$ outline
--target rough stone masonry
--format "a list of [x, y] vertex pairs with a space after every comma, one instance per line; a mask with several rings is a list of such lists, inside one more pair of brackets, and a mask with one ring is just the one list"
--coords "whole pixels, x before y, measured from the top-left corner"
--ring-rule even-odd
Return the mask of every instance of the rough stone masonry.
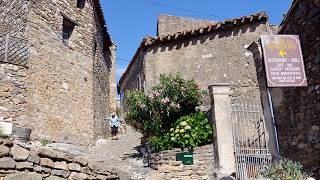
[[[229, 83], [232, 88], [232, 92], [233, 100], [259, 100], [259, 92], [253, 59], [250, 52], [246, 49], [252, 42], [259, 39], [260, 35], [271, 33], [271, 28], [268, 22], [268, 16], [263, 12], [228, 20], [221, 22], [210, 22], [204, 21], [202, 24], [197, 21], [194, 23], [199, 25], [198, 29], [194, 29], [190, 22], [183, 19], [172, 16], [160, 16], [158, 22], [158, 36], [144, 38], [134, 56], [127, 69], [121, 78], [118, 87], [119, 92], [125, 99], [125, 92], [129, 90], [140, 90], [148, 93], [153, 85], [157, 83], [160, 74], [167, 74], [180, 73], [185, 79], [194, 79], [203, 89], [207, 89], [209, 85], [217, 83]], [[204, 100], [204, 105], [210, 105], [210, 99], [208, 95]], [[188, 29], [183, 29], [177, 26], [180, 22], [182, 27], [184, 24]], [[165, 21], [169, 22], [166, 25]]]
[[[300, 162], [303, 166], [305, 171], [313, 173], [312, 177], [320, 178], [320, 120], [320, 71], [319, 67], [320, 61], [320, 0], [295, 0], [281, 24], [279, 28], [278, 34], [295, 35], [299, 35], [303, 57], [308, 86], [306, 87], [283, 87], [271, 88], [271, 92], [279, 139], [280, 155], [285, 158]], [[269, 113], [268, 106], [266, 80], [261, 50], [259, 43], [253, 43], [249, 48], [253, 53], [257, 68], [257, 73], [262, 101], [264, 105], [265, 112]]]
[[[14, 0], [12, 1], [1, 1], [0, 26], [0, 46], [4, 47], [8, 40], [4, 36], [10, 34], [10, 40], [14, 38], [24, 38], [27, 42], [26, 48], [27, 53], [23, 55], [19, 54], [21, 48], [14, 46], [5, 51], [6, 48], [0, 48], [0, 119], [18, 126], [32, 128], [32, 137], [38, 139], [48, 139], [52, 141], [87, 145], [93, 143], [98, 137], [108, 137], [109, 129], [103, 118], [115, 109], [115, 46], [112, 42], [106, 28], [99, 0], [87, 1], [82, 0], [84, 4], [77, 4], [77, 1], [67, 0], [43, 1]], [[11, 54], [26, 57], [23, 64]]]
[[312, 171], [314, 177], [320, 178], [320, 120], [319, 122], [320, 114], [320, 29], [320, 0], [307, 0], [303, 1], [299, 0], [295, 0], [287, 15], [284, 19], [280, 26], [279, 34], [290, 34], [299, 35], [303, 54], [306, 75], [308, 83], [308, 87], [290, 88], [281, 88], [282, 93], [277, 102], [277, 106], [275, 114], [279, 125], [279, 138], [281, 154], [285, 157], [301, 162], [304, 166], [306, 170]]
[[84, 179], [99, 179], [104, 180], [111, 179], [115, 180], [120, 179], [116, 173], [110, 172], [110, 170], [104, 170], [97, 168], [92, 164], [85, 159], [80, 157], [71, 155], [67, 153], [56, 151], [43, 147], [22, 143], [15, 142], [3, 139], [0, 139], [0, 179], [12, 180], [19, 179], [29, 179], [38, 180], [45, 179], [52, 180], [73, 179], [77, 180]]

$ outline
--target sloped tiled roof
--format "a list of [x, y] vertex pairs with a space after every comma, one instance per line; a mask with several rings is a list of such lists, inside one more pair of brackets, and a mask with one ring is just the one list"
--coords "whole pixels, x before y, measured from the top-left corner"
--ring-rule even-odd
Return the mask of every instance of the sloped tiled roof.
[[131, 67], [134, 63], [137, 58], [136, 58], [141, 50], [147, 47], [153, 46], [154, 45], [181, 39], [190, 38], [214, 32], [219, 30], [232, 28], [246, 24], [254, 22], [263, 21], [267, 21], [268, 19], [268, 15], [264, 12], [263, 11], [252, 15], [246, 16], [245, 16], [233, 19], [226, 19], [225, 21], [214, 23], [213, 24], [206, 27], [202, 27], [198, 29], [180, 32], [175, 33], [170, 35], [157, 37], [147, 36], [141, 41], [140, 45], [131, 61], [126, 70], [123, 74], [119, 81], [119, 84], [122, 84], [124, 79], [128, 72]]

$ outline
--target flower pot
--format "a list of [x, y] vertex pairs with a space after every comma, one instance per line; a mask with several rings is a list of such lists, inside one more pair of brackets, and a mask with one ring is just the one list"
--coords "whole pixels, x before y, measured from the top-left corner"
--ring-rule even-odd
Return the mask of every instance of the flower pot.
[[13, 127], [13, 134], [18, 140], [23, 141], [29, 141], [31, 132], [31, 129], [27, 128]]
[[185, 165], [192, 165], [193, 163], [193, 153], [188, 151], [186, 151], [182, 152], [176, 153], [176, 161], [182, 161], [182, 164]]

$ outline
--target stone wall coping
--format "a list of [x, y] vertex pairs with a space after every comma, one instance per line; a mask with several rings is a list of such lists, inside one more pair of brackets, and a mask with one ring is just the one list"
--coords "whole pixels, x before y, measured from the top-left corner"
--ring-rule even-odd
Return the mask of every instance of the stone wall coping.
[[209, 89], [209, 94], [229, 94], [230, 92], [230, 84], [228, 83], [218, 83], [216, 84], [211, 85], [207, 88]]
[[[45, 178], [53, 178], [57, 176], [61, 178], [67, 179], [68, 177], [72, 179], [81, 175], [86, 177], [83, 179], [119, 179], [118, 174], [112, 169], [101, 169], [93, 164], [89, 163], [86, 159], [66, 153], [53, 150], [47, 148], [20, 142], [16, 141], [12, 141], [0, 138], [0, 177], [5, 177], [9, 175], [13, 177], [18, 177], [22, 173], [28, 173], [23, 176], [29, 176], [33, 174], [39, 175], [40, 179]], [[26, 170], [30, 172], [22, 172]]]

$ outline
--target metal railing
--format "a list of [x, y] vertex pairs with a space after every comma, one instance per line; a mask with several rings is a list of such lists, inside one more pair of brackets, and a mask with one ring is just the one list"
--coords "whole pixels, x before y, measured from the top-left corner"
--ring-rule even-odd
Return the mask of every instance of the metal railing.
[[233, 125], [234, 145], [235, 156], [236, 170], [236, 175], [237, 179], [243, 180], [254, 179], [258, 178], [259, 173], [271, 164], [272, 160], [272, 157], [269, 150], [267, 145], [265, 125], [264, 118], [263, 120], [261, 106], [258, 104], [243, 102], [239, 103], [232, 104], [232, 115]]
[[5, 35], [0, 35], [0, 62], [2, 62], [9, 63], [26, 67], [28, 67], [29, 57], [29, 44], [27, 40], [9, 35], [9, 34]]

